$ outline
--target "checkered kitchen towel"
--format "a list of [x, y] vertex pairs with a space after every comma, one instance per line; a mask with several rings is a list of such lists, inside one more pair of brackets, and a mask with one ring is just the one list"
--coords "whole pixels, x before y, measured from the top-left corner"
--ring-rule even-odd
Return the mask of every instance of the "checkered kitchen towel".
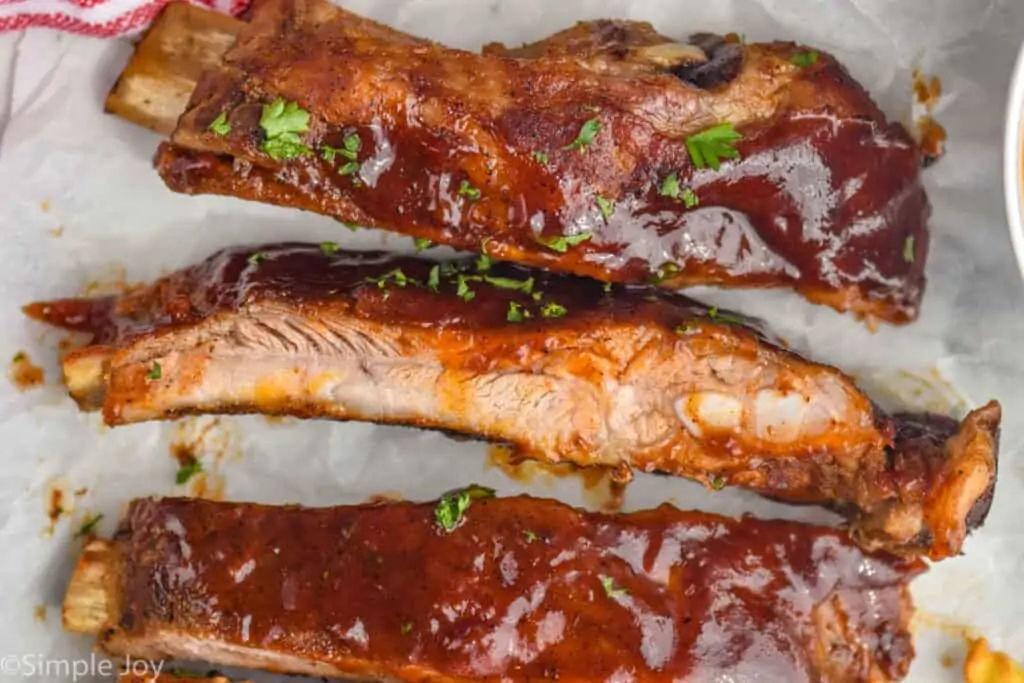
[[[96, 37], [113, 37], [135, 34], [147, 27], [168, 0], [0, 0], [0, 31], [18, 30], [33, 27], [44, 27]], [[188, 0], [194, 4], [234, 15], [241, 13], [248, 4], [248, 0]]]

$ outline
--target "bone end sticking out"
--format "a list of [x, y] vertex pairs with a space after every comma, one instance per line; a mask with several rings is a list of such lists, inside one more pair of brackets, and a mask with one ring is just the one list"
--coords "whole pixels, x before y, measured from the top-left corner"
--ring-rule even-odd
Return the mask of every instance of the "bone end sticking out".
[[105, 111], [164, 135], [170, 135], [176, 126], [178, 117], [185, 109], [202, 71], [218, 62], [233, 42], [243, 22], [228, 16], [182, 2], [172, 2], [167, 5], [138, 44], [128, 64], [107, 96]]

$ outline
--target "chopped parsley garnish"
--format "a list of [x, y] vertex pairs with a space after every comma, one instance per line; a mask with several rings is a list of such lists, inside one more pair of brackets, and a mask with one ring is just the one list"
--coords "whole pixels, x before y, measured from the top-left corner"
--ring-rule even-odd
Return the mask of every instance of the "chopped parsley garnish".
[[475, 187], [471, 186], [468, 180], [463, 179], [458, 190], [458, 195], [466, 197], [472, 201], [478, 201], [481, 197], [481, 191]]
[[726, 486], [726, 482], [725, 478], [719, 475], [717, 475], [712, 478], [711, 484], [711, 488], [716, 491], [720, 491]]
[[746, 321], [739, 317], [726, 313], [720, 312], [717, 306], [711, 306], [707, 312], [707, 317], [714, 321], [728, 324], [747, 325]]
[[402, 635], [408, 635], [413, 630], [413, 625], [411, 621], [408, 621], [403, 623], [401, 627], [401, 631]]
[[361, 170], [361, 164], [356, 161], [350, 161], [345, 164], [338, 170], [339, 174], [345, 176], [354, 174]]
[[902, 255], [905, 262], [908, 263], [913, 263], [915, 259], [915, 237], [912, 235], [907, 237], [904, 243]]
[[419, 252], [424, 251], [432, 246], [432, 241], [427, 238], [418, 237], [414, 239], [415, 247], [416, 251]]
[[793, 65], [803, 68], [809, 67], [817, 63], [819, 55], [817, 51], [811, 50], [807, 52], [795, 53], [790, 60]]
[[384, 289], [390, 281], [399, 287], [406, 287], [409, 283], [414, 281], [407, 277], [400, 268], [396, 268], [378, 277], [367, 277], [366, 282], [375, 283], [379, 288]]
[[469, 276], [459, 275], [457, 278], [457, 289], [456, 294], [465, 302], [469, 302], [475, 298], [475, 293], [468, 285]]
[[565, 316], [567, 313], [567, 309], [563, 306], [555, 302], [548, 302], [542, 307], [541, 312], [542, 316], [546, 318], [559, 318]]
[[534, 279], [530, 277], [524, 280], [517, 280], [512, 278], [489, 276], [483, 276], [483, 281], [496, 287], [510, 290], [521, 291], [528, 294], [532, 292], [534, 284]]
[[225, 112], [221, 112], [208, 126], [208, 130], [218, 135], [223, 136], [228, 134], [232, 128], [227, 120], [227, 116]]
[[607, 199], [600, 195], [595, 196], [595, 201], [605, 221], [609, 219], [614, 212], [615, 204], [613, 201]]
[[264, 261], [268, 258], [268, 253], [261, 251], [255, 252], [250, 255], [247, 260], [248, 264], [254, 266], [258, 266]]
[[440, 265], [434, 265], [430, 270], [427, 283], [427, 287], [436, 293], [439, 289], [440, 279]]
[[188, 460], [182, 464], [176, 474], [175, 480], [177, 485], [182, 485], [186, 483], [193, 477], [203, 471], [202, 465], [200, 461], [194, 457], [190, 456]]
[[155, 360], [145, 376], [147, 380], [157, 380], [162, 378], [162, 367], [160, 363]]
[[20, 351], [15, 353], [12, 359], [12, 362], [19, 363], [27, 359], [27, 355], [24, 351]]
[[682, 190], [682, 186], [679, 181], [677, 174], [674, 172], [665, 177], [659, 188], [659, 195], [679, 200]]
[[685, 323], [676, 327], [675, 330], [677, 334], [682, 335], [687, 335], [697, 330], [700, 326], [698, 321], [694, 320], [690, 320]]
[[475, 269], [479, 272], [489, 271], [493, 264], [493, 262], [491, 258], [485, 254], [482, 254], [477, 257], [475, 264]]
[[600, 579], [603, 587], [607, 596], [613, 598], [613, 599], [623, 597], [628, 595], [628, 591], [624, 589], [615, 587], [614, 581], [611, 577], [605, 576], [601, 576]]
[[714, 170], [720, 169], [720, 159], [734, 159], [739, 157], [739, 152], [734, 146], [736, 142], [742, 139], [742, 135], [736, 131], [732, 123], [722, 123], [694, 135], [686, 139], [685, 143], [691, 159], [696, 167], [702, 169], [708, 166]]
[[554, 251], [561, 253], [566, 253], [569, 247], [578, 245], [592, 238], [593, 234], [589, 232], [584, 232], [575, 235], [561, 236], [556, 238], [548, 239], [538, 238], [538, 241], [543, 245]]
[[612, 290], [612, 286], [613, 286], [611, 282], [606, 282], [602, 284], [602, 291], [606, 294], [610, 294]]
[[532, 317], [532, 314], [520, 304], [510, 300], [507, 315], [507, 320], [510, 322], [522, 322], [527, 318]]
[[585, 148], [592, 143], [602, 128], [601, 124], [599, 119], [595, 117], [585, 122], [581, 127], [577, 137], [573, 142], [563, 148], [566, 150], [574, 150], [585, 151]]
[[547, 165], [549, 162], [549, 157], [547, 153], [543, 151], [535, 151], [532, 156], [539, 164], [543, 165]]
[[273, 103], [263, 106], [261, 118], [259, 124], [267, 137], [259, 148], [275, 160], [287, 160], [308, 154], [312, 151], [302, 141], [300, 134], [308, 131], [309, 113], [301, 108], [296, 102], [288, 102], [278, 97]]
[[659, 195], [671, 198], [678, 201], [682, 201], [686, 208], [693, 208], [699, 204], [699, 198], [692, 189], [681, 184], [676, 173], [672, 172], [662, 182], [659, 188]]
[[320, 248], [323, 254], [329, 256], [333, 255], [339, 252], [342, 249], [338, 243], [330, 241], [320, 242]]
[[544, 294], [543, 291], [536, 291], [531, 294], [532, 299], [537, 302], [539, 302], [542, 298]]
[[462, 522], [464, 514], [474, 500], [494, 497], [495, 493], [494, 489], [472, 484], [466, 488], [444, 494], [435, 508], [434, 514], [437, 524], [446, 532], [454, 531]]
[[98, 523], [103, 519], [103, 513], [95, 515], [87, 515], [83, 521], [79, 529], [75, 534], [75, 538], [81, 538], [91, 535]]
[[660, 284], [674, 275], [678, 274], [681, 270], [679, 265], [673, 262], [666, 262], [659, 267], [653, 278], [653, 284]]
[[524, 530], [523, 534], [525, 539], [526, 539], [527, 543], [532, 543], [538, 539], [537, 534], [531, 530]]

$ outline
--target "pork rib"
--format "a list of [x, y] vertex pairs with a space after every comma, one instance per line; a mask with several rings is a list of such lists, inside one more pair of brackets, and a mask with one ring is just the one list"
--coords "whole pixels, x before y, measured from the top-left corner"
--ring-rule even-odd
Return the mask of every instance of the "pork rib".
[[942, 417], [886, 416], [839, 370], [805, 360], [773, 344], [735, 315], [710, 309], [668, 291], [604, 286], [591, 279], [527, 270], [482, 259], [443, 263], [371, 253], [346, 253], [328, 245], [281, 244], [223, 250], [201, 263], [118, 297], [40, 302], [25, 308], [30, 317], [92, 334], [92, 343], [64, 357], [64, 377], [71, 394], [84, 409], [102, 409], [107, 424], [116, 425], [193, 413], [253, 412], [395, 423], [457, 431], [512, 444], [529, 457], [558, 462], [664, 472], [696, 479], [716, 488], [732, 483], [786, 501], [832, 505], [855, 517], [863, 542], [928, 552], [934, 559], [957, 553], [968, 529], [983, 519], [995, 479], [1000, 408], [995, 402], [972, 413], [961, 423]]
[[[587, 22], [520, 51], [490, 45], [482, 55], [452, 49], [381, 26], [319, 0], [261, 0], [219, 67], [205, 71], [172, 138], [157, 154], [157, 168], [169, 187], [179, 192], [225, 194], [322, 213], [348, 223], [377, 227], [476, 252], [485, 244], [495, 258], [623, 283], [655, 282], [670, 289], [699, 283], [747, 287], [792, 286], [811, 300], [871, 318], [903, 323], [915, 318], [923, 291], [929, 206], [920, 181], [921, 155], [902, 126], [888, 123], [867, 94], [830, 55], [789, 43], [743, 44], [701, 34], [682, 45], [656, 33], [649, 24], [620, 21]], [[308, 130], [290, 139], [291, 151], [267, 151], [263, 112], [278, 98], [309, 112]], [[701, 144], [727, 124], [741, 135], [735, 159], [708, 160]]]
[[656, 681], [761, 680], [767, 674], [784, 681], [889, 681], [902, 679], [914, 654], [907, 626], [912, 608], [907, 582], [924, 569], [922, 561], [860, 551], [836, 530], [782, 521], [739, 520], [664, 506], [621, 516], [584, 512], [554, 501], [529, 498], [473, 498], [459, 520], [441, 512], [461, 495], [453, 492], [446, 502], [309, 509], [183, 499], [134, 500], [114, 540], [87, 543], [70, 583], [63, 608], [66, 629], [99, 635], [99, 647], [115, 656], [196, 660], [310, 675], [396, 681]]

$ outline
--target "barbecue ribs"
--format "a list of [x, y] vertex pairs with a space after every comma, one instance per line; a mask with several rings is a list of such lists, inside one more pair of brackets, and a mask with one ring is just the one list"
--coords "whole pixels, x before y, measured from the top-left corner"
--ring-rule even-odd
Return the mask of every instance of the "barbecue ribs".
[[963, 422], [932, 416], [886, 416], [840, 371], [804, 359], [772, 343], [734, 314], [707, 308], [670, 291], [602, 285], [593, 280], [493, 263], [487, 257], [443, 263], [376, 253], [346, 253], [329, 242], [321, 245], [283, 244], [223, 250], [199, 264], [118, 297], [41, 302], [25, 307], [31, 317], [92, 335], [91, 343], [63, 358], [65, 383], [83, 409], [102, 409], [107, 424], [115, 425], [195, 413], [249, 412], [395, 423], [457, 431], [512, 444], [529, 457], [557, 462], [665, 472], [698, 480], [716, 488], [730, 483], [785, 501], [831, 505], [852, 517], [864, 544], [926, 552], [934, 559], [957, 553], [968, 530], [983, 520], [994, 484], [1000, 408], [996, 402], [973, 412]]
[[526, 497], [486, 498], [487, 491], [476, 487], [447, 495], [441, 502], [310, 509], [182, 499], [134, 500], [113, 541], [93, 540], [86, 545], [68, 587], [63, 614], [66, 629], [98, 635], [100, 648], [113, 655], [196, 660], [310, 675], [393, 681], [664, 681], [756, 680], [874, 682], [900, 680], [914, 655], [908, 625], [912, 608], [907, 582], [924, 569], [922, 561], [860, 551], [836, 530], [782, 521], [739, 520], [664, 506], [623, 516], [583, 512], [554, 501]]
[[320, 0], [260, 0], [220, 65], [204, 72], [170, 142], [160, 147], [156, 164], [168, 186], [180, 192], [225, 194], [322, 213], [344, 222], [377, 227], [476, 252], [485, 248], [498, 259], [624, 283], [654, 282], [668, 288], [705, 284], [750, 287], [791, 286], [813, 301], [865, 317], [899, 323], [914, 319], [923, 293], [929, 206], [920, 181], [921, 155], [902, 126], [888, 122], [869, 96], [830, 55], [789, 43], [745, 44], [702, 33], [676, 44], [646, 24], [623, 21], [586, 22], [522, 50], [489, 45], [482, 55], [455, 50], [368, 21]]

